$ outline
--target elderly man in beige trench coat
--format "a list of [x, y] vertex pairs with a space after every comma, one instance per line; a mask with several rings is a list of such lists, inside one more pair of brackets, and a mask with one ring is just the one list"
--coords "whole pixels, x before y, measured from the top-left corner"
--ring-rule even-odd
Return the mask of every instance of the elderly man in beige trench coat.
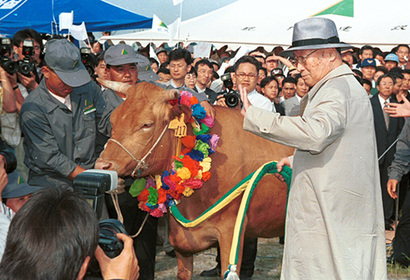
[[[343, 64], [338, 48], [346, 47], [339, 39], [334, 21], [323, 18], [310, 18], [294, 24], [292, 47], [280, 55], [295, 57], [295, 63], [304, 80], [312, 88], [302, 100], [300, 117], [285, 117], [250, 106], [245, 94], [245, 89], [241, 89], [243, 104], [244, 128], [264, 138], [296, 148], [293, 160], [293, 175], [289, 197], [285, 234], [285, 245], [281, 279], [361, 279], [387, 279], [385, 248], [385, 236], [372, 109], [367, 94], [354, 77], [349, 67]], [[289, 160], [283, 159], [277, 165], [290, 164]]]

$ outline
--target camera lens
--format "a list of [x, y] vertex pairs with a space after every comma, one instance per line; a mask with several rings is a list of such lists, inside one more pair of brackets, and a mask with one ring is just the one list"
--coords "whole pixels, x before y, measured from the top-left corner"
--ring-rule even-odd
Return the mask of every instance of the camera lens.
[[227, 94], [225, 98], [225, 102], [228, 107], [233, 108], [237, 106], [238, 106], [239, 102], [239, 98], [237, 94], [232, 92], [231, 92]]

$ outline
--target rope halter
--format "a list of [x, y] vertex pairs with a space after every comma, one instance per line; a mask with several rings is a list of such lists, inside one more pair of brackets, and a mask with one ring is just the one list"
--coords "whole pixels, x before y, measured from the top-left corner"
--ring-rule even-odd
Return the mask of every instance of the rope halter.
[[114, 142], [124, 150], [137, 164], [133, 171], [131, 175], [134, 179], [136, 172], [141, 173], [147, 170], [149, 166], [148, 165], [145, 161], [146, 159], [152, 152], [159, 143], [168, 128], [168, 123], [163, 130], [161, 134], [154, 144], [141, 160], [139, 160], [123, 145], [118, 141], [114, 139], [110, 138], [108, 141]]

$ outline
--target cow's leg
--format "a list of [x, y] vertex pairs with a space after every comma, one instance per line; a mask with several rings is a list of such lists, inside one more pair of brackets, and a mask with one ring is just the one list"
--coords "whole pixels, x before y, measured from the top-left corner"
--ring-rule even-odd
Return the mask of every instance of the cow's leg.
[[177, 251], [175, 251], [177, 258], [178, 266], [177, 279], [182, 280], [188, 280], [192, 279], [193, 271], [193, 255], [186, 256], [181, 254]]
[[[234, 227], [234, 225], [232, 225], [232, 227], [230, 231], [226, 231], [226, 234], [221, 236], [221, 237], [219, 241], [221, 253], [221, 279], [223, 279], [225, 273], [228, 269], [229, 265], [229, 260], [232, 243]], [[239, 277], [242, 262], [243, 254], [243, 250], [245, 234], [245, 230], [247, 225], [247, 218], [246, 216], [243, 225], [243, 229], [241, 233], [240, 239], [239, 250], [238, 258], [236, 266], [237, 266], [236, 271], [236, 272]]]

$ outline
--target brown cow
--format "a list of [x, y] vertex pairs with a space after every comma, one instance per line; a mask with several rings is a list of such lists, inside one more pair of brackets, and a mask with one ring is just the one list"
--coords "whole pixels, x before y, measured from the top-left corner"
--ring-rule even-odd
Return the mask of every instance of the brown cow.
[[[220, 135], [220, 140], [216, 151], [212, 156], [211, 179], [207, 182], [189, 198], [182, 198], [178, 208], [187, 219], [193, 220], [212, 205], [229, 190], [244, 178], [265, 163], [293, 154], [293, 149], [266, 140], [242, 129], [243, 118], [238, 109], [215, 107], [216, 111], [215, 125], [210, 133]], [[135, 86], [121, 85], [103, 82], [104, 85], [117, 91], [122, 90], [127, 96], [126, 101], [115, 110], [111, 116], [112, 130], [112, 137], [129, 150], [136, 159], [141, 159], [151, 148], [171, 118], [172, 107], [168, 101], [176, 98], [179, 93], [175, 90], [166, 90], [149, 83], [141, 83]], [[173, 217], [169, 217], [169, 238], [176, 251], [178, 262], [178, 279], [191, 279], [193, 268], [193, 254], [214, 246], [219, 242], [221, 253], [221, 260], [223, 272], [228, 268], [228, 261], [234, 226], [240, 202], [241, 195], [222, 210], [195, 228], [184, 228]], [[244, 223], [246, 230], [245, 236], [250, 238], [261, 237], [267, 238], [281, 236], [284, 232], [286, 193], [287, 186], [272, 175], [267, 175], [260, 182], [254, 192]], [[174, 131], [168, 130], [146, 160], [148, 167], [140, 176], [159, 174], [164, 170], [170, 170], [172, 156], [175, 150], [176, 141]], [[109, 141], [97, 163], [118, 172], [119, 176], [130, 175], [137, 164], [128, 153], [116, 143]], [[240, 252], [238, 264], [239, 272], [242, 257]], [[243, 241], [239, 250], [242, 252]]]

